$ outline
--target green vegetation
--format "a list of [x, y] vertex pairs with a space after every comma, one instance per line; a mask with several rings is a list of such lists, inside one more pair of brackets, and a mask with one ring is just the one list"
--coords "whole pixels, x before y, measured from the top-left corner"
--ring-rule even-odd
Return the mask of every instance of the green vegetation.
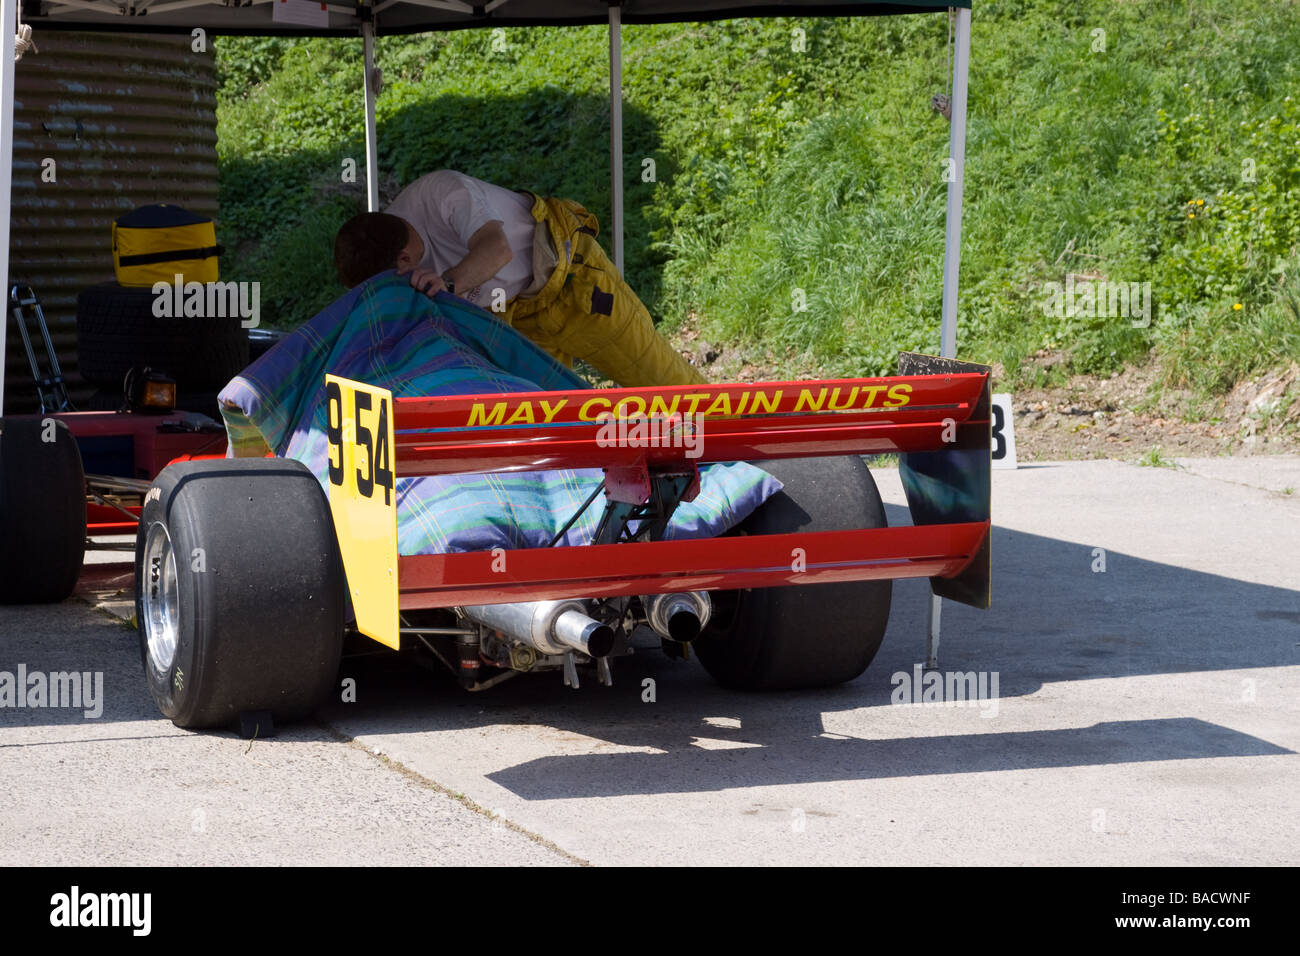
[[1176, 462], [1164, 455], [1162, 448], [1157, 445], [1148, 450], [1148, 452], [1139, 458], [1136, 463], [1141, 466], [1149, 467], [1177, 468]]
[[[1170, 384], [1213, 394], [1264, 368], [1300, 358], [1300, 22], [1295, 4], [1268, 0], [1151, 0], [1147, 2], [990, 0], [975, 6], [959, 337], [962, 357], [1004, 364], [1012, 385], [1049, 374], [1025, 359], [1044, 350], [1066, 350], [1068, 370], [1103, 374], [1156, 351]], [[774, 354], [783, 367], [849, 375], [888, 372], [899, 349], [937, 349], [940, 306], [948, 124], [929, 105], [946, 88], [944, 15], [870, 19], [748, 21], [624, 28], [628, 280], [668, 328], [690, 321], [709, 342]], [[576, 198], [609, 223], [605, 30], [583, 29], [461, 32], [380, 39], [379, 152], [388, 195], [423, 172], [447, 165], [498, 182]], [[362, 203], [363, 185], [340, 181], [345, 158], [364, 176], [358, 41], [219, 39], [222, 226], [226, 277], [262, 281], [264, 311], [288, 326], [306, 318], [338, 295], [328, 256], [334, 229]], [[1127, 316], [1048, 315], [1045, 285], [1068, 276], [1150, 285], [1155, 315], [1138, 329]], [[797, 50], [796, 26], [806, 32], [806, 51]]]

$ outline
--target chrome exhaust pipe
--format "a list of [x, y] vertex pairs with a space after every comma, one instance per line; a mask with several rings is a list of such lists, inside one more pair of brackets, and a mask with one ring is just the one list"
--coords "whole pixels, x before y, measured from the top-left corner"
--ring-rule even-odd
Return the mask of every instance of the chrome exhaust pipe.
[[681, 643], [689, 643], [697, 638], [709, 621], [712, 607], [708, 592], [694, 591], [643, 596], [641, 600], [651, 627], [663, 637]]
[[613, 650], [615, 634], [612, 628], [589, 617], [582, 602], [569, 600], [466, 606], [461, 609], [467, 617], [523, 643], [544, 654], [555, 655], [576, 651], [594, 658], [606, 657]]

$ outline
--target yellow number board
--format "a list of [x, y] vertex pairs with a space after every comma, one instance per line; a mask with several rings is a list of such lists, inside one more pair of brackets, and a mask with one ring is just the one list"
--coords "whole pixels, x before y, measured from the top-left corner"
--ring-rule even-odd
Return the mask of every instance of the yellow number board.
[[329, 500], [358, 629], [368, 636], [396, 650], [400, 643], [398, 605], [396, 503], [396, 483], [393, 460], [393, 405], [390, 391], [326, 374]]

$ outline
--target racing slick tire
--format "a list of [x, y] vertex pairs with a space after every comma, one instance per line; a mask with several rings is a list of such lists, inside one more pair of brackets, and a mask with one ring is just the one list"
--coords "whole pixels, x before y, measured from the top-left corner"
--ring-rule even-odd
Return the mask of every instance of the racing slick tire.
[[[775, 690], [829, 686], [857, 678], [872, 661], [883, 639], [890, 610], [891, 580], [816, 584], [713, 593], [714, 615], [694, 646], [705, 669], [721, 684], [743, 690]], [[859, 457], [772, 460], [754, 463], [780, 480], [785, 485], [729, 534], [755, 535], [887, 527], [883, 505], [869, 469]]]
[[150, 692], [162, 713], [183, 729], [233, 725], [242, 713], [269, 711], [275, 725], [303, 718], [317, 709], [333, 686], [341, 658], [345, 587], [330, 511], [321, 485], [306, 467], [293, 459], [207, 459], [171, 464], [161, 472], [146, 496], [135, 547], [136, 609], [142, 660]]
[[0, 419], [0, 604], [34, 604], [60, 602], [72, 594], [83, 564], [86, 536], [86, 487], [78, 444], [66, 425], [55, 418]]

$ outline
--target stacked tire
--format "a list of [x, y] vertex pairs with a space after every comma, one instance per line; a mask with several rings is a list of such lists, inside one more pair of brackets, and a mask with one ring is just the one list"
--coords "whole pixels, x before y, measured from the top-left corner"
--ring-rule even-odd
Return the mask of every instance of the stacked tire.
[[80, 376], [120, 403], [125, 376], [132, 367], [148, 367], [172, 377], [177, 383], [178, 405], [185, 410], [206, 412], [216, 407], [216, 393], [249, 363], [249, 341], [239, 316], [161, 317], [154, 315], [155, 292], [149, 287], [126, 287], [112, 281], [85, 288], [77, 297], [77, 325]]
[[82, 566], [86, 533], [86, 497], [83, 469], [77, 444], [66, 424], [54, 418], [0, 418], [0, 604], [32, 604], [60, 602], [73, 592]]

